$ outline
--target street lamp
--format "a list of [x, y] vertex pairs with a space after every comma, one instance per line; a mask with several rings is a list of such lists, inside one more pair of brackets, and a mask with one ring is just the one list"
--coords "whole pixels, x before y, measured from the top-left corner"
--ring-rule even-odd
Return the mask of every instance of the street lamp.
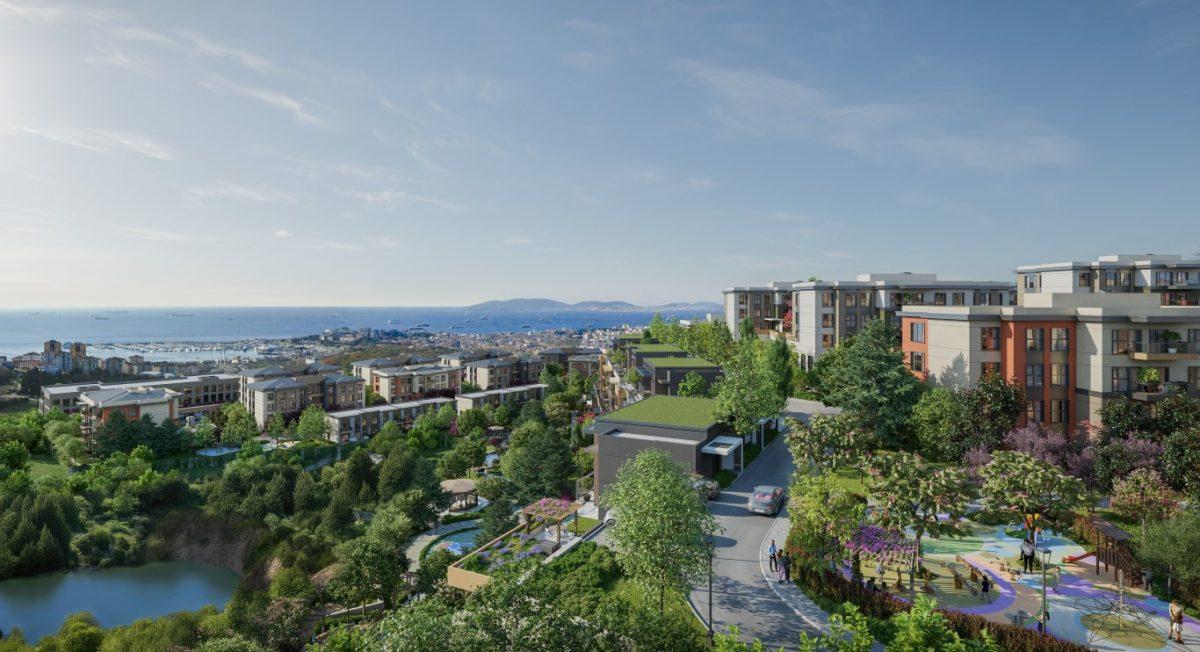
[[711, 648], [714, 641], [713, 616], [713, 567], [715, 548], [715, 543], [711, 535], [709, 537], [708, 555], [709, 559], [708, 584], [708, 605], [707, 636]]
[[1042, 547], [1039, 552], [1042, 554], [1042, 573], [1043, 577], [1042, 588], [1042, 601], [1041, 630], [1043, 634], [1048, 634], [1048, 622], [1049, 618], [1047, 604], [1047, 570], [1049, 563], [1051, 551], [1048, 547]]

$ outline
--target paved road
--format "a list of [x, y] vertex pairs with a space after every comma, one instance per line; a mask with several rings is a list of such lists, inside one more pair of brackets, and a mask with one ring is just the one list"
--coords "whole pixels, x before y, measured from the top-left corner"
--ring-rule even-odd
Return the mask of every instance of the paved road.
[[[713, 619], [716, 631], [726, 631], [730, 625], [736, 625], [744, 638], [760, 638], [771, 650], [781, 647], [796, 649], [801, 632], [812, 632], [827, 623], [827, 615], [808, 599], [793, 585], [779, 585], [763, 576], [766, 565], [765, 555], [768, 534], [782, 547], [788, 529], [786, 509], [778, 519], [749, 513], [745, 509], [746, 500], [756, 485], [773, 485], [786, 488], [793, 468], [792, 457], [779, 436], [740, 477], [714, 501], [710, 502], [710, 509], [725, 531], [717, 537], [713, 589]], [[818, 403], [793, 399], [788, 404], [787, 413], [805, 419], [811, 414], [829, 411]], [[691, 594], [692, 602], [704, 618], [708, 617], [708, 586], [702, 586]]]

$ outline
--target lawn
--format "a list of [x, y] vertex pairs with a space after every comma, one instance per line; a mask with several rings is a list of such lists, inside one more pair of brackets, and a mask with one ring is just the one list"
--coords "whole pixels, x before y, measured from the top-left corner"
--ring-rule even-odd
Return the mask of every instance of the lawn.
[[67, 467], [60, 463], [57, 457], [54, 453], [43, 452], [32, 456], [30, 460], [30, 477], [34, 480], [45, 477], [65, 477], [67, 474]]
[[856, 469], [848, 469], [844, 468], [834, 472], [834, 476], [835, 486], [850, 493], [865, 496], [869, 493], [863, 481], [865, 474]]
[[[619, 579], [608, 591], [613, 594], [622, 596], [638, 607], [657, 610], [659, 606], [657, 592], [652, 595], [628, 579]], [[697, 640], [707, 644], [707, 629], [695, 616], [691, 608], [682, 594], [672, 591], [667, 591], [664, 602], [666, 611], [676, 613], [692, 624], [697, 636]]]
[[599, 520], [589, 517], [577, 515], [567, 527], [570, 532], [581, 535], [586, 533], [598, 525]]

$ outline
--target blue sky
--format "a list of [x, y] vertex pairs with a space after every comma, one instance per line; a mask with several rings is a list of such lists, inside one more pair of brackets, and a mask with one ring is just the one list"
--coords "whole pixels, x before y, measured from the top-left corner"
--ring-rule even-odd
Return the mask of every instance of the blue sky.
[[1014, 266], [1128, 252], [1197, 253], [1200, 243], [1200, 5], [1189, 2], [1049, 3], [704, 3], [210, 3], [44, 4], [0, 0], [0, 304], [12, 305], [455, 305], [492, 298], [541, 295], [559, 299], [714, 300], [730, 285], [809, 277], [844, 278], [866, 271], [929, 271], [949, 278], [1008, 279]]

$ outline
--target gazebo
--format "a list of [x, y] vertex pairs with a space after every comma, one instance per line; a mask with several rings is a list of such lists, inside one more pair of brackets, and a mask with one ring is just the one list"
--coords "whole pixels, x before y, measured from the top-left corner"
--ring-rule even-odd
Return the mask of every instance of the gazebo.
[[474, 480], [464, 478], [441, 481], [440, 486], [443, 492], [452, 495], [451, 511], [464, 511], [474, 508], [478, 503], [478, 498], [476, 484]]

